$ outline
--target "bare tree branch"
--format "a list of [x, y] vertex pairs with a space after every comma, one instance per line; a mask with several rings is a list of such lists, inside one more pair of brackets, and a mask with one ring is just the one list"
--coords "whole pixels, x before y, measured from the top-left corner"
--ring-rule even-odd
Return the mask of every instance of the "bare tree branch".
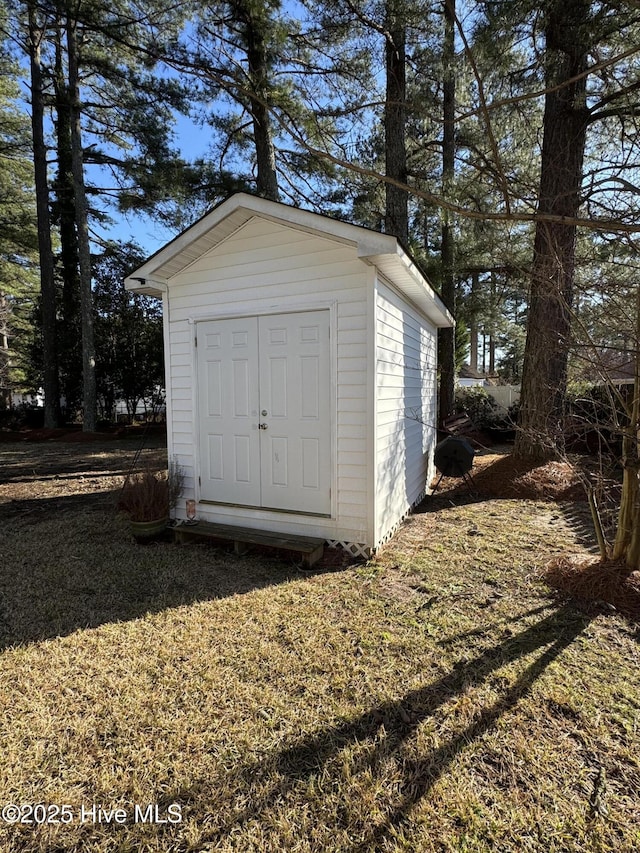
[[[608, 59], [591, 65], [584, 71], [555, 86], [547, 87], [528, 93], [498, 100], [486, 105], [486, 110], [490, 111], [515, 104], [538, 99], [549, 93], [558, 91], [569, 86], [583, 78], [611, 66], [640, 52], [640, 44], [637, 44], [627, 50]], [[477, 116], [483, 112], [482, 106], [468, 111], [458, 116], [458, 121]]]
[[484, 85], [471, 48], [464, 32], [459, 16], [456, 13], [455, 18], [456, 27], [464, 46], [465, 54], [470, 65], [478, 88], [478, 94], [480, 102], [480, 110], [483, 116], [486, 130], [495, 163], [495, 168], [502, 193], [506, 213], [510, 215], [511, 211], [509, 184], [501, 164], [501, 158], [493, 131], [484, 89]]

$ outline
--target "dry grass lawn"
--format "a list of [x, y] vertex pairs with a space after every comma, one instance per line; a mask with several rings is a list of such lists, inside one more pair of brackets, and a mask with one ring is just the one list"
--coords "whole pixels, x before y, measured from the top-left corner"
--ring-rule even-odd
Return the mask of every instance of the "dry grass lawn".
[[[236, 851], [240, 853], [442, 851], [634, 851], [640, 849], [640, 632], [613, 612], [588, 611], [553, 596], [537, 577], [547, 560], [562, 553], [581, 554], [592, 545], [582, 505], [528, 500], [450, 501], [445, 493], [414, 516], [370, 564], [305, 573], [276, 556], [236, 556], [201, 545], [135, 545], [111, 507], [133, 452], [117, 441], [107, 445], [1, 444], [0, 516], [3, 563], [0, 582], [0, 807], [16, 804], [23, 823], [0, 822], [2, 853], [114, 853]], [[159, 818], [180, 821], [143, 823], [134, 808], [157, 804]], [[162, 450], [149, 457], [161, 465]], [[31, 813], [25, 804], [44, 804]]]

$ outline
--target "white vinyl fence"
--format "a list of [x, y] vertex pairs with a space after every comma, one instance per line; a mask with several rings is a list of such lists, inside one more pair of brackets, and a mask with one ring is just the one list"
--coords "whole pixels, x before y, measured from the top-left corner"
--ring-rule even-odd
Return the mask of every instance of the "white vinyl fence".
[[518, 401], [520, 397], [520, 385], [506, 385], [504, 386], [494, 386], [485, 389], [489, 395], [493, 398], [498, 405], [506, 410], [514, 403]]

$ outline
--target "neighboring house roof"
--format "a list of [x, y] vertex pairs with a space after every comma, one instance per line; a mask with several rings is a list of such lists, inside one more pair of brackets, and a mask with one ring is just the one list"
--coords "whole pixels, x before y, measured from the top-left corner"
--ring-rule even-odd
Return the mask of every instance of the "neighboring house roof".
[[629, 384], [634, 382], [635, 374], [636, 353], [624, 350], [610, 349], [602, 349], [579, 371], [579, 378], [584, 381], [600, 383], [604, 382], [620, 384]]
[[415, 262], [394, 237], [305, 210], [244, 193], [237, 193], [227, 199], [159, 250], [125, 279], [126, 289], [159, 297], [166, 289], [167, 282], [194, 261], [212, 249], [256, 216], [355, 246], [359, 257], [365, 262], [375, 265], [407, 298], [419, 307], [436, 327], [448, 327], [454, 325], [453, 317]]
[[459, 378], [470, 379], [484, 379], [485, 375], [481, 371], [474, 369], [468, 364], [463, 364], [459, 372]]

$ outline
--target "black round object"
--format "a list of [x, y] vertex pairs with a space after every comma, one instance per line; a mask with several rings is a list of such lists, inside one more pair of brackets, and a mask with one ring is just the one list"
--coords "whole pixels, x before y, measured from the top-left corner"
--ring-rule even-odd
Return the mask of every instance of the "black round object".
[[465, 438], [456, 436], [448, 436], [436, 446], [434, 454], [435, 465], [442, 475], [448, 477], [462, 477], [471, 470], [475, 453], [473, 447]]

